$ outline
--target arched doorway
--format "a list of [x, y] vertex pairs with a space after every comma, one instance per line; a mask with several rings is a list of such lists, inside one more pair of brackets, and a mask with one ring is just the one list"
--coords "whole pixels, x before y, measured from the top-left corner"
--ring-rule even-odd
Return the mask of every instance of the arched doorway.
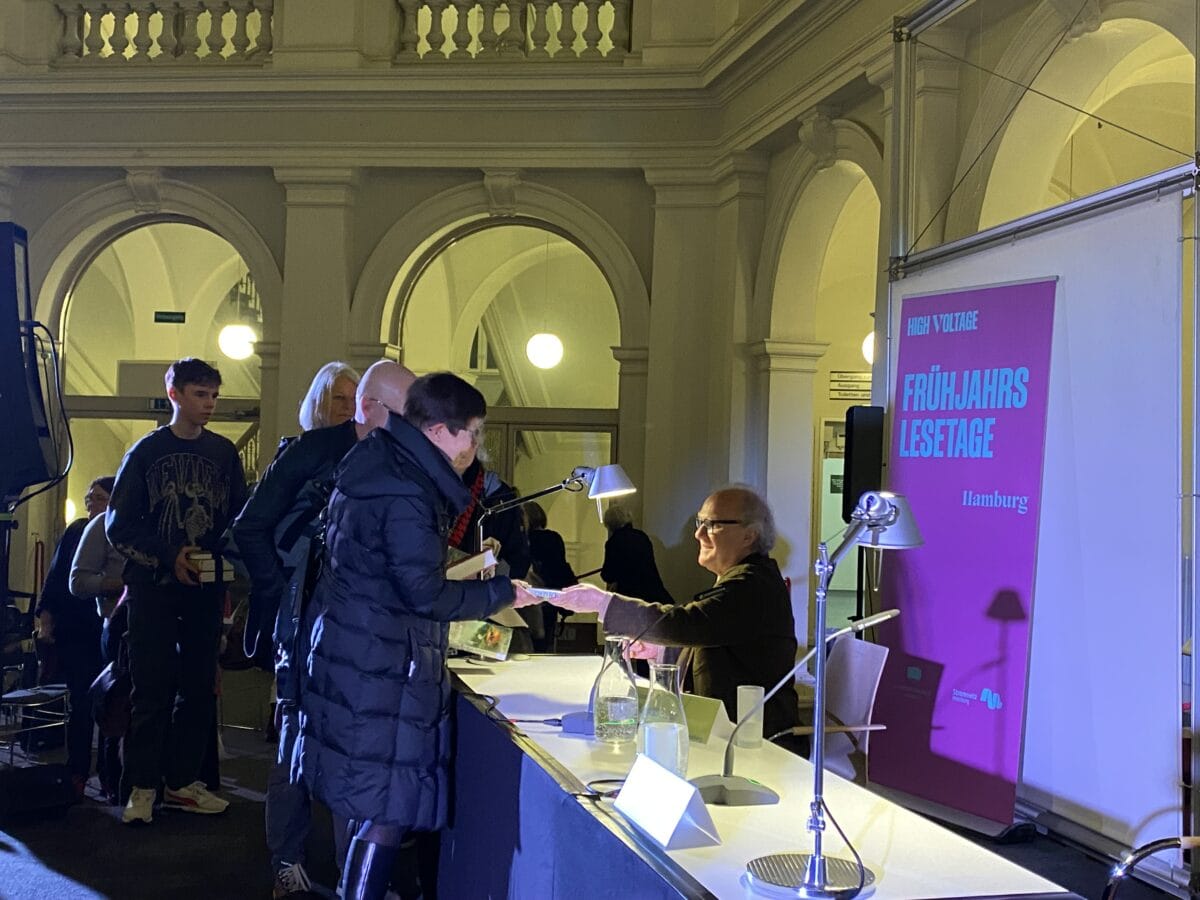
[[[775, 554], [792, 581], [798, 639], [808, 641], [809, 562], [817, 541], [837, 535], [840, 522], [845, 413], [850, 405], [870, 403], [871, 365], [864, 356], [865, 338], [872, 333], [879, 267], [880, 202], [873, 179], [859, 163], [840, 158], [817, 170], [812, 160], [797, 169], [795, 199], [783, 222], [770, 299], [770, 339], [765, 342], [766, 491], [774, 507], [781, 540]], [[838, 626], [855, 610], [853, 562], [841, 568], [830, 597], [829, 624]], [[812, 447], [810, 458], [802, 453]]]
[[[74, 463], [63, 490], [64, 517], [68, 519], [92, 477], [115, 473], [125, 451], [138, 438], [171, 416], [162, 379], [168, 363], [183, 356], [198, 356], [219, 367], [223, 377], [222, 398], [211, 428], [237, 443], [250, 478], [256, 470], [260, 368], [253, 342], [245, 343], [246, 329], [261, 337], [261, 305], [256, 287], [241, 256], [226, 240], [200, 225], [174, 221], [145, 224], [124, 233], [103, 247], [81, 271], [68, 293], [62, 316], [64, 395], [74, 443]], [[240, 329], [243, 342], [229, 341]]]
[[[510, 218], [501, 223], [481, 219], [458, 227], [427, 248], [411, 267], [413, 274], [398, 301], [401, 315], [389, 342], [399, 347], [402, 361], [416, 372], [451, 370], [471, 380], [488, 398], [489, 412], [485, 443], [489, 465], [524, 495], [559, 482], [578, 465], [596, 466], [616, 460], [618, 420], [618, 365], [611, 350], [620, 344], [620, 323], [613, 291], [593, 259], [566, 234], [536, 219]], [[542, 500], [551, 528], [562, 533], [570, 562], [580, 574], [601, 565], [605, 535], [594, 507], [561, 492]], [[541, 358], [529, 342], [538, 334], [562, 355], [557, 361]]]

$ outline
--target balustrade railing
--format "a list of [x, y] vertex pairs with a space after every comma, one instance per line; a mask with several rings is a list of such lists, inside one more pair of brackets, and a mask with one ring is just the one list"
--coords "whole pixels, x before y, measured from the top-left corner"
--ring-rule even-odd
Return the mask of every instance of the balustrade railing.
[[397, 62], [433, 61], [498, 60], [506, 59], [619, 61], [628, 53], [631, 0], [396, 0], [402, 14]]
[[111, 0], [84, 0], [80, 2], [55, 2], [62, 19], [62, 29], [57, 58], [57, 63], [178, 63], [213, 62], [261, 64], [269, 60], [272, 47], [272, 23], [274, 0], [179, 0], [115, 2]]

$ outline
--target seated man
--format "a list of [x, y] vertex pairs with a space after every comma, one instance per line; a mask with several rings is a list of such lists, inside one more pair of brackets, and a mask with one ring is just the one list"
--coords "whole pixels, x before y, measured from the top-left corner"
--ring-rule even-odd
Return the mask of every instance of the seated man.
[[[768, 691], [795, 665], [797, 649], [789, 592], [775, 561], [767, 555], [775, 543], [775, 526], [769, 506], [751, 487], [733, 486], [717, 491], [706, 499], [696, 519], [695, 536], [699, 545], [698, 563], [717, 577], [714, 586], [680, 606], [650, 603], [585, 585], [568, 588], [555, 603], [578, 612], [597, 612], [607, 633], [640, 637], [659, 645], [694, 648], [693, 675], [696, 693], [722, 700], [731, 719], [736, 719], [736, 697], [738, 685], [759, 685]], [[764, 712], [764, 734], [769, 736], [798, 725], [798, 703], [794, 690], [783, 689], [767, 703]]]

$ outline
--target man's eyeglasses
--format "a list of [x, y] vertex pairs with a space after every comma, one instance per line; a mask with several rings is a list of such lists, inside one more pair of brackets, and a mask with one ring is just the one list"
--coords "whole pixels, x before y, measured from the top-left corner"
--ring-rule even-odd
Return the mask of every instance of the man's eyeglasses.
[[726, 526], [742, 525], [746, 524], [740, 520], [705, 518], [697, 517], [694, 519], [696, 531], [703, 529], [710, 534], [716, 533]]
[[472, 440], [475, 445], [479, 445], [483, 444], [485, 425], [481, 425], [473, 429], [469, 428], [462, 429], [471, 435]]

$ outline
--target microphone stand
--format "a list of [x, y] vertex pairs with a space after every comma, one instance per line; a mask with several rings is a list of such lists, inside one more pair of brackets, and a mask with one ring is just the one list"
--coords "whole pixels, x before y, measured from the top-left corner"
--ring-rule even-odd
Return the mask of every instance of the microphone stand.
[[[773, 804], [779, 802], [779, 796], [771, 789], [750, 779], [733, 775], [736, 738], [739, 732], [773, 696], [793, 681], [794, 677], [816, 653], [817, 649], [847, 634], [862, 632], [898, 615], [900, 610], [893, 609], [862, 619], [828, 635], [823, 642], [815, 646], [786, 674], [768, 691], [760, 701], [739, 720], [730, 736], [726, 747], [722, 774], [703, 776], [691, 780], [706, 804], [735, 806]], [[814, 723], [813, 741], [816, 736]]]

